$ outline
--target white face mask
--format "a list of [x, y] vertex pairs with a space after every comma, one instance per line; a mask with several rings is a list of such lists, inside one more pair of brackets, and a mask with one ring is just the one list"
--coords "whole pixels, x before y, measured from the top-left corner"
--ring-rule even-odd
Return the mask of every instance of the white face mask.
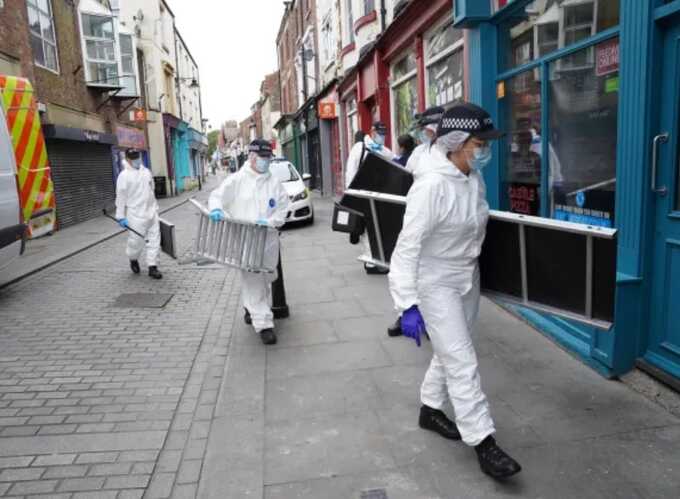
[[269, 172], [271, 160], [267, 158], [258, 157], [256, 160], [255, 167], [256, 171], [262, 174]]
[[490, 146], [487, 145], [483, 147], [477, 147], [473, 149], [472, 153], [472, 157], [470, 160], [470, 166], [477, 170], [481, 170], [489, 164], [492, 158], [492, 151]]
[[136, 158], [138, 159], [130, 160], [130, 162], [131, 166], [135, 169], [140, 169], [143, 163], [141, 158]]

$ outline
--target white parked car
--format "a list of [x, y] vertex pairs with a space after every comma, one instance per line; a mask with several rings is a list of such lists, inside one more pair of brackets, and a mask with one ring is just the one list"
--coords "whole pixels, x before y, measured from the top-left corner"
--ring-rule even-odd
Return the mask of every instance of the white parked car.
[[26, 227], [22, 220], [14, 151], [2, 106], [0, 106], [0, 269], [4, 268], [23, 253]]
[[304, 182], [310, 178], [309, 174], [306, 174], [301, 177], [295, 167], [288, 160], [281, 158], [276, 158], [272, 161], [271, 168], [271, 173], [281, 181], [290, 199], [289, 210], [287, 216], [287, 223], [302, 222], [306, 222], [312, 224], [314, 220], [314, 212], [311, 195]]

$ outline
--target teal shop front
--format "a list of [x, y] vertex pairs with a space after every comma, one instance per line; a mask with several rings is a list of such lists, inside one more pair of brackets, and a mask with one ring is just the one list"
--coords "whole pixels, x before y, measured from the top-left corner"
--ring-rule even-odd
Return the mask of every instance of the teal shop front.
[[486, 108], [508, 135], [494, 147], [494, 162], [485, 172], [492, 209], [617, 230], [615, 310], [613, 327], [607, 331], [519, 306], [514, 310], [607, 377], [621, 375], [637, 365], [673, 385], [680, 386], [680, 59], [680, 0], [454, 0], [455, 25], [467, 29], [467, 62], [469, 69], [469, 100]]

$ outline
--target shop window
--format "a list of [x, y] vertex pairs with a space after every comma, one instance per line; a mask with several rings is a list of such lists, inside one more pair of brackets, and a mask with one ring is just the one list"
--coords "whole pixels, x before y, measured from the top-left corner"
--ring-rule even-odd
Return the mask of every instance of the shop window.
[[116, 41], [113, 17], [87, 14], [81, 14], [85, 61], [85, 72], [88, 85], [109, 87], [118, 86], [119, 82], [118, 60], [116, 54]]
[[138, 96], [137, 81], [135, 70], [135, 49], [132, 35], [122, 33], [119, 35], [121, 58], [121, 85], [125, 88], [118, 94], [122, 96]]
[[30, 38], [34, 61], [36, 65], [55, 72], [59, 72], [57, 47], [52, 9], [51, 0], [27, 0], [27, 6], [30, 34]]
[[415, 53], [410, 53], [393, 66], [392, 71], [392, 97], [394, 105], [393, 122], [392, 126], [395, 142], [397, 137], [410, 131], [414, 117], [417, 112], [418, 97], [417, 80], [417, 67]]
[[426, 72], [427, 100], [427, 106], [438, 105], [446, 105], [463, 98], [464, 94], [464, 87], [463, 36], [462, 31], [455, 28], [449, 23], [439, 28], [426, 38], [425, 52], [427, 68]]
[[[511, 17], [510, 24], [506, 25], [505, 34], [509, 39], [504, 63], [505, 69], [522, 65], [583, 40], [619, 24], [619, 0], [535, 0]], [[594, 52], [587, 50], [562, 60], [563, 67], [577, 69], [592, 65], [594, 60]]]
[[372, 13], [375, 9], [375, 0], [363, 0], [364, 6], [364, 15], [368, 15]]
[[577, 71], [560, 60], [550, 64], [550, 136], [549, 140], [550, 164], [550, 192], [551, 216], [558, 219], [613, 228], [615, 208], [617, 129], [619, 77], [619, 42], [616, 38], [589, 48], [576, 55], [581, 60], [585, 59], [585, 54], [593, 54], [597, 63]]
[[541, 101], [541, 84], [536, 71], [531, 70], [520, 74], [504, 82], [508, 109], [505, 129], [508, 133], [505, 151], [505, 170], [502, 180], [504, 209], [517, 213], [535, 216], [540, 215], [541, 199], [542, 155], [541, 122], [542, 118]]

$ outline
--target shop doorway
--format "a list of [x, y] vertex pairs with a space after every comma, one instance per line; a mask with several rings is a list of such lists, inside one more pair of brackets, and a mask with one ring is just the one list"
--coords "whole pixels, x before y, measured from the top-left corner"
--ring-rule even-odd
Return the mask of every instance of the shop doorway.
[[655, 213], [655, 229], [653, 235], [653, 265], [648, 342], [644, 360], [680, 384], [680, 296], [680, 90], [680, 25], [668, 29], [664, 37], [663, 66], [660, 97], [661, 109], [658, 135], [654, 139], [654, 156], [649, 187], [652, 191]]

